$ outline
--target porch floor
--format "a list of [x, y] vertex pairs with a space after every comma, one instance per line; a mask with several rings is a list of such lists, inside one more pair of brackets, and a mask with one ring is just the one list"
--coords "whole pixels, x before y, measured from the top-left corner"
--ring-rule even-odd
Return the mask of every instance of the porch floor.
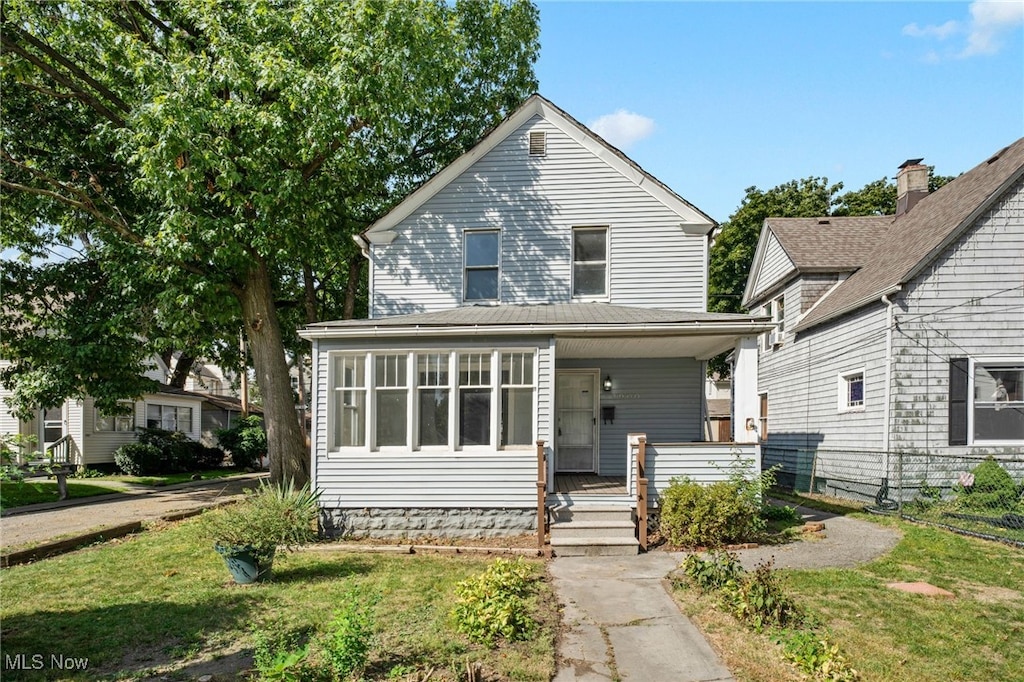
[[626, 482], [626, 476], [600, 476], [588, 473], [559, 473], [554, 476], [555, 493], [598, 495], [627, 495]]

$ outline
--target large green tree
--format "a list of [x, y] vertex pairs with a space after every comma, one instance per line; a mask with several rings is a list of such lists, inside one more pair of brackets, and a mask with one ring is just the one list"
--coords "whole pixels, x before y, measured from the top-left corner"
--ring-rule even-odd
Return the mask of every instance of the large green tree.
[[[712, 312], [744, 312], [741, 301], [763, 223], [768, 217], [792, 217], [891, 215], [895, 213], [897, 196], [895, 184], [886, 178], [869, 183], [859, 190], [842, 193], [843, 183], [830, 184], [826, 177], [811, 177], [788, 182], [767, 190], [749, 186], [739, 207], [722, 226], [710, 253], [708, 310]], [[723, 355], [709, 362], [709, 371], [728, 376], [728, 368]], [[951, 180], [952, 176], [937, 176], [930, 167], [929, 190], [934, 191]]]
[[516, 1], [372, 0], [173, 0], [69, 0], [54, 3], [8, 0], [2, 4], [0, 159], [2, 166], [3, 230], [0, 248], [19, 251], [21, 263], [4, 263], [4, 297], [16, 314], [4, 315], [0, 354], [15, 362], [2, 376], [22, 409], [91, 393], [104, 404], [139, 393], [136, 377], [148, 353], [173, 347], [208, 348], [242, 326], [263, 400], [274, 477], [302, 481], [308, 477], [308, 454], [299, 428], [287, 374], [286, 347], [295, 341], [295, 326], [318, 318], [356, 314], [363, 262], [351, 237], [436, 170], [452, 160], [537, 88], [532, 68], [538, 49], [538, 14], [532, 3]]

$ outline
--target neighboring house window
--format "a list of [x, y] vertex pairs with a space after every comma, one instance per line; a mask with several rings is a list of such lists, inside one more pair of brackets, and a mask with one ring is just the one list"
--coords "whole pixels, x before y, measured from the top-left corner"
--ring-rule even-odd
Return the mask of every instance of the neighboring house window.
[[864, 373], [862, 369], [858, 371], [840, 374], [839, 379], [839, 411], [852, 411], [864, 409], [865, 402], [864, 391]]
[[418, 424], [418, 442], [420, 446], [448, 446], [449, 407], [450, 401], [449, 376], [449, 355], [445, 353], [421, 354], [417, 356], [417, 392]]
[[134, 429], [134, 414], [124, 414], [108, 415], [103, 413], [97, 408], [95, 412], [95, 431], [100, 432], [132, 432]]
[[532, 352], [501, 353], [501, 446], [533, 446], [534, 418], [534, 377], [533, 364], [534, 356]]
[[497, 300], [499, 288], [499, 269], [500, 235], [496, 229], [486, 231], [465, 231], [464, 236], [464, 258], [465, 266], [464, 279], [465, 283], [464, 300]]
[[573, 296], [581, 298], [607, 297], [608, 262], [607, 255], [607, 228], [603, 227], [595, 228], [573, 228]]
[[[1024, 441], [1024, 360], [996, 360], [978, 359], [968, 362], [964, 359], [958, 359], [955, 372], [968, 371], [967, 381], [959, 380], [954, 383], [951, 376], [950, 405], [958, 404], [967, 414], [969, 427], [964, 431], [971, 436], [969, 444], [981, 444], [1018, 443]], [[964, 420], [955, 418], [951, 422], [950, 437], [954, 440], [954, 426], [963, 424]], [[965, 393], [968, 400], [961, 400]]]
[[146, 424], [148, 428], [156, 428], [171, 431], [190, 432], [192, 428], [192, 407], [186, 407], [157, 404], [148, 404]]
[[778, 336], [778, 341], [781, 342], [785, 329], [784, 297], [781, 296], [775, 300], [775, 304], [773, 308], [773, 320], [777, 325], [776, 329]]
[[464, 353], [458, 355], [459, 377], [459, 446], [490, 445], [491, 385], [491, 355], [487, 353]]
[[408, 358], [406, 354], [391, 354], [375, 356], [375, 409], [376, 421], [375, 438], [377, 447], [398, 446], [407, 446], [408, 380]]
[[365, 354], [357, 355], [337, 355], [331, 357], [331, 393], [334, 401], [332, 415], [333, 422], [331, 431], [330, 446], [333, 449], [344, 447], [361, 447], [365, 445], [366, 386], [365, 367]]
[[784, 297], [781, 296], [766, 303], [763, 308], [763, 315], [770, 317], [775, 326], [775, 329], [762, 335], [762, 347], [765, 352], [771, 350], [776, 346], [781, 344], [784, 337], [785, 327], [785, 318]]

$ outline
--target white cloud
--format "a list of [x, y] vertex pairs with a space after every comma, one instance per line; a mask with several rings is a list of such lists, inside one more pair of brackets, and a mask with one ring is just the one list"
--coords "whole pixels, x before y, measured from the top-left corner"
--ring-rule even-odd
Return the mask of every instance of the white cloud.
[[913, 23], [905, 25], [902, 30], [903, 35], [914, 38], [943, 41], [960, 34], [966, 35], [966, 43], [961, 50], [954, 47], [947, 48], [942, 56], [934, 50], [929, 50], [925, 58], [926, 62], [934, 63], [946, 58], [966, 58], [981, 55], [993, 55], [1001, 49], [1003, 35], [1024, 23], [1024, 4], [1018, 0], [976, 0], [969, 5], [970, 19], [964, 22], [949, 20], [942, 24], [932, 24], [923, 26]]
[[917, 38], [934, 38], [941, 41], [956, 33], [960, 28], [959, 23], [953, 20], [950, 20], [941, 25], [928, 25], [920, 28], [916, 23], [907, 24], [901, 31], [905, 35]]
[[655, 131], [655, 123], [653, 119], [620, 108], [615, 113], [604, 115], [588, 123], [588, 127], [607, 141], [620, 149], [625, 150], [638, 141], [647, 137]]
[[1000, 39], [1002, 34], [1024, 23], [1024, 3], [1014, 0], [1008, 2], [1004, 0], [977, 0], [970, 5], [971, 24], [966, 48], [960, 53], [961, 58], [979, 55], [995, 54], [1002, 46]]

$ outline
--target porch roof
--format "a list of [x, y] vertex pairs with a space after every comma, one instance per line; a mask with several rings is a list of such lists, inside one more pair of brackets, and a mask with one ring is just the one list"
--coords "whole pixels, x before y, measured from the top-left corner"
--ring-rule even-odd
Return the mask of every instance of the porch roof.
[[601, 303], [558, 303], [534, 305], [482, 305], [458, 307], [446, 310], [373, 319], [331, 321], [308, 325], [299, 335], [308, 339], [349, 339], [419, 337], [508, 336], [535, 334], [556, 337], [558, 356], [583, 358], [610, 357], [660, 357], [689, 356], [705, 359], [731, 348], [739, 338], [760, 334], [773, 328], [769, 317], [740, 314], [726, 314], [620, 306]]

